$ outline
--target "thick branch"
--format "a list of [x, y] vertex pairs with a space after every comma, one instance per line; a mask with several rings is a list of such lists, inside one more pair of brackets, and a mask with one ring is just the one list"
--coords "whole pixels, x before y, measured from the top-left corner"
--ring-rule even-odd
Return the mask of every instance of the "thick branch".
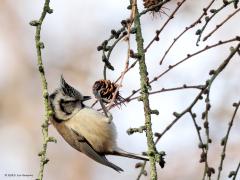
[[151, 118], [151, 111], [149, 103], [149, 82], [147, 68], [145, 61], [145, 55], [143, 42], [143, 38], [141, 30], [140, 18], [137, 6], [135, 3], [136, 9], [135, 7], [135, 12], [136, 14], [134, 23], [136, 30], [136, 35], [137, 49], [139, 57], [139, 70], [141, 85], [141, 100], [143, 101], [145, 118], [146, 134], [147, 138], [148, 152], [150, 160], [150, 172], [151, 180], [157, 180], [156, 164], [156, 160], [155, 156], [157, 152], [156, 153], [156, 148], [153, 140], [153, 136]]

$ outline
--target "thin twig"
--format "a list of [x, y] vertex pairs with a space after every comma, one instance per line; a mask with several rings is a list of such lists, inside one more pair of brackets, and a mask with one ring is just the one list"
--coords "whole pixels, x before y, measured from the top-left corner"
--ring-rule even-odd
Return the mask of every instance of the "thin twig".
[[[192, 89], [196, 89], [201, 90], [205, 87], [203, 85], [199, 85], [193, 86], [195, 85], [191, 86], [187, 85], [184, 84], [183, 86], [171, 88], [162, 88], [162, 89], [150, 92], [149, 91], [149, 95], [159, 94], [161, 93], [174, 91], [179, 90]], [[134, 100], [141, 98], [141, 95], [139, 95], [134, 97], [128, 98], [123, 98], [126, 99], [122, 101], [114, 104], [112, 107], [114, 107], [122, 104], [123, 103], [128, 103]], [[98, 111], [100, 111], [103, 109], [98, 109]]]
[[[136, 60], [125, 70], [125, 74], [134, 67], [135, 67], [136, 63], [137, 65], [138, 60]], [[115, 80], [115, 84], [116, 83], [120, 80], [122, 76], [121, 75]]]
[[194, 27], [198, 24], [201, 23], [201, 19], [205, 16], [207, 11], [212, 5], [216, 0], [212, 0], [206, 8], [203, 8], [203, 12], [197, 20], [183, 30], [178, 36], [174, 38], [173, 42], [171, 44], [165, 52], [163, 56], [160, 61], [160, 65], [162, 64], [165, 58], [175, 43], [189, 30]]
[[125, 75], [129, 68], [130, 51], [131, 50], [130, 43], [130, 34], [131, 28], [135, 18], [136, 4], [136, 0], [132, 0], [131, 3], [132, 10], [131, 8], [131, 10], [130, 21], [127, 26], [127, 34], [125, 38], [125, 39], [127, 42], [128, 46], [127, 55], [125, 63], [125, 66], [123, 72], [122, 71], [119, 81], [120, 79], [120, 81], [117, 87], [109, 104], [108, 109], [112, 109], [111, 108], [114, 104], [116, 98], [117, 92], [118, 94], [119, 89], [122, 85], [123, 80]]
[[233, 179], [231, 180], [236, 180], [236, 178], [240, 168], [240, 162], [239, 162], [237, 167], [235, 171], [234, 171], [232, 175]]
[[[103, 59], [106, 59], [108, 63], [109, 62], [110, 64], [109, 60], [112, 52], [115, 47], [120, 41], [121, 40], [126, 36], [123, 34], [117, 38], [111, 46], [109, 46], [109, 49], [107, 54], [106, 56], [104, 50], [103, 53]], [[107, 78], [107, 65], [105, 61], [105, 63], [103, 72], [103, 76], [106, 81]], [[109, 41], [112, 39], [107, 40]]]
[[[219, 67], [215, 70], [213, 75], [210, 79], [206, 81], [206, 85], [205, 86], [201, 91], [196, 97], [190, 105], [185, 110], [180, 113], [178, 113], [174, 112], [174, 116], [176, 117], [163, 131], [162, 133], [159, 133], [155, 142], [155, 146], [163, 136], [163, 135], [169, 131], [177, 121], [187, 113], [190, 113], [191, 115], [192, 109], [197, 102], [202, 99], [202, 95], [205, 93], [206, 89], [208, 89], [211, 85], [215, 79], [222, 71], [228, 64], [234, 55], [238, 52], [240, 46], [240, 42], [236, 47], [236, 48], [233, 49], [229, 55]], [[207, 162], [205, 162], [206, 170], [206, 171], [209, 170]]]
[[204, 173], [206, 168], [207, 170], [209, 166], [208, 167], [207, 151], [207, 145], [203, 143], [203, 141], [200, 133], [201, 127], [199, 126], [198, 125], [196, 121], [196, 114], [192, 112], [192, 110], [189, 111], [189, 112], [192, 118], [195, 128], [196, 129], [199, 141], [199, 143], [198, 147], [201, 148], [202, 152], [200, 156], [200, 163], [205, 162], [205, 166]]
[[[158, 90], [150, 92], [149, 91], [149, 95], [152, 95], [161, 93], [166, 92], [179, 90], [190, 89], [197, 89], [201, 90], [203, 87], [202, 85], [194, 86], [183, 85], [183, 86], [171, 88], [163, 88], [160, 90]], [[139, 96], [133, 97], [128, 99], [126, 98], [124, 99], [126, 100], [122, 102], [129, 102], [133, 100], [138, 99], [142, 96], [141, 95]]]
[[[197, 102], [202, 99], [202, 95], [207, 92], [205, 91], [210, 88], [213, 82], [216, 78], [228, 64], [235, 54], [239, 51], [240, 43], [235, 47], [237, 48], [232, 49], [231, 53], [229, 55], [224, 61], [214, 72], [212, 76], [209, 80], [206, 81], [206, 85], [203, 87], [201, 91], [196, 97], [193, 101], [185, 110], [180, 113], [178, 113], [174, 112], [174, 116], [176, 117], [163, 131], [162, 133], [159, 133], [155, 142], [155, 146], [156, 145], [164, 134], [168, 132], [179, 119], [183, 117], [186, 113], [190, 113], [190, 114], [193, 118], [194, 116], [192, 113], [192, 109]], [[205, 174], [207, 174], [207, 171], [211, 170], [208, 166], [207, 159], [205, 159], [205, 163], [205, 167], [203, 179], [205, 179]], [[201, 144], [203, 144], [203, 143], [200, 136], [199, 137]], [[207, 141], [209, 141], [209, 135], [207, 138]], [[207, 153], [203, 151], [205, 155], [205, 158]], [[141, 172], [139, 176], [141, 177]], [[145, 168], [145, 167], [146, 166], [142, 167]], [[143, 171], [142, 169], [141, 171]], [[209, 178], [210, 180], [210, 177]]]
[[168, 22], [174, 18], [174, 16], [179, 9], [186, 0], [182, 0], [182, 1], [177, 3], [177, 6], [170, 16], [168, 18], [161, 28], [162, 29], [157, 30], [156, 33], [155, 37], [150, 41], [144, 50], [145, 50], [146, 53], [148, 49], [153, 43], [153, 42], [159, 40], [159, 36], [160, 34], [167, 25], [168, 24], [170, 23]]
[[198, 137], [200, 144], [199, 145], [203, 152], [205, 153], [205, 150], [203, 145], [204, 145], [200, 132], [201, 129], [198, 125], [196, 121], [196, 116], [192, 111], [191, 109], [189, 112], [192, 118], [195, 128], [197, 132]]
[[49, 105], [48, 93], [47, 82], [46, 80], [44, 68], [42, 60], [41, 49], [43, 49], [44, 45], [41, 41], [41, 30], [42, 24], [47, 13], [52, 13], [53, 11], [49, 6], [50, 0], [45, 0], [43, 10], [39, 19], [40, 20], [35, 20], [30, 22], [30, 26], [31, 25], [36, 27], [35, 39], [35, 43], [37, 52], [37, 62], [40, 75], [42, 84], [42, 90], [43, 94], [45, 111], [44, 120], [42, 126], [43, 141], [42, 148], [39, 154], [40, 158], [40, 169], [38, 175], [38, 180], [42, 180], [43, 178], [43, 174], [45, 165], [46, 165], [49, 160], [46, 156], [47, 152], [48, 141], [49, 142], [56, 142], [55, 138], [53, 137], [49, 137], [48, 134], [49, 119], [52, 115], [52, 111]]
[[184, 110], [180, 113], [174, 113], [175, 117], [175, 119], [164, 129], [162, 133], [159, 133], [162, 135], [158, 137], [156, 141], [156, 145], [158, 142], [164, 134], [168, 132], [175, 123], [183, 116], [187, 113], [190, 112], [190, 111], [193, 107], [198, 101], [199, 100], [200, 100], [203, 94], [205, 87], [196, 97], [190, 105]]
[[212, 37], [213, 32], [214, 33], [225, 23], [232, 17], [240, 11], [240, 8], [238, 9], [232, 13], [225, 19], [219, 24], [217, 25], [216, 26], [210, 33], [203, 38], [203, 41], [206, 41], [211, 35]]
[[136, 179], [136, 180], [140, 180], [141, 176], [145, 174], [146, 171], [145, 168], [147, 161], [144, 161], [142, 165], [139, 173]]
[[[187, 55], [187, 57], [183, 59], [172, 65], [169, 65], [169, 68], [167, 69], [163, 72], [157, 76], [155, 77], [150, 81], [148, 82], [151, 84], [159, 79], [168, 72], [176, 67], [186, 61], [192, 57], [212, 48], [222, 45], [232, 42], [236, 41], [240, 41], [240, 37], [239, 36], [235, 36], [237, 37], [224, 41], [220, 41], [212, 45], [208, 45], [204, 48], [194, 53], [190, 54]], [[124, 99], [129, 99], [134, 96], [134, 95], [140, 91], [140, 89], [137, 89], [132, 91], [132, 92], [133, 93]]]
[[[205, 91], [205, 92], [207, 95], [205, 99], [205, 104], [206, 102], [205, 109], [205, 110], [202, 116], [202, 119], [205, 119], [204, 123], [204, 127], [206, 136], [206, 140], [205, 151], [206, 149], [205, 156], [205, 166], [202, 180], [204, 180], [207, 174], [210, 179], [213, 171], [210, 170], [213, 169], [209, 167], [208, 162], [209, 143], [211, 143], [209, 128], [209, 111], [211, 106], [210, 103], [210, 91], [212, 83], [209, 83], [209, 85]], [[215, 173], [215, 170], [214, 171]]]
[[227, 143], [228, 141], [229, 136], [233, 123], [234, 120], [236, 116], [238, 109], [240, 105], [240, 100], [238, 103], [234, 103], [233, 105], [235, 108], [234, 112], [230, 121], [228, 125], [228, 127], [227, 132], [225, 136], [222, 140], [221, 145], [223, 145], [223, 150], [222, 150], [220, 163], [218, 169], [218, 175], [217, 180], [220, 180], [221, 173], [223, 168], [223, 162], [225, 158], [226, 154]]
[[[207, 96], [206, 103], [210, 103], [209, 102], [209, 95], [212, 84], [215, 79], [222, 71], [227, 65], [236, 53], [239, 51], [240, 43], [236, 46], [236, 48], [231, 48], [231, 52], [224, 62], [215, 70], [210, 74], [212, 74], [212, 78], [211, 79], [207, 81], [208, 86], [206, 90], [207, 90]], [[207, 140], [206, 148], [207, 146], [206, 153], [206, 158], [207, 160], [208, 148], [209, 148], [208, 145], [211, 141], [209, 137], [209, 130], [208, 115], [208, 111], [207, 104], [206, 105], [206, 112], [205, 110], [206, 121], [204, 122], [204, 126], [206, 130]], [[203, 176], [203, 180], [204, 180], [207, 174], [210, 179], [211, 175], [215, 170], [214, 171], [210, 170], [214, 168], [209, 168], [206, 164]]]
[[196, 44], [198, 47], [198, 44], [200, 41], [203, 33], [209, 23], [215, 16], [216, 15], [229, 5], [235, 2], [237, 0], [231, 0], [233, 1], [228, 1], [225, 3], [223, 3], [223, 4], [220, 8], [216, 9], [215, 8], [213, 12], [212, 10], [212, 15], [210, 16], [206, 16], [205, 19], [205, 23], [202, 27], [202, 28], [197, 30], [196, 33], [198, 36]]
[[168, 69], [164, 71], [164, 72], [157, 76], [153, 78], [154, 79], [149, 82], [151, 83], [158, 80], [158, 79], [171, 70], [177, 66], [181, 64], [194, 56], [195, 56], [203, 52], [211, 49], [218, 46], [228, 43], [235, 41], [240, 41], [240, 37], [239, 36], [235, 36], [237, 37], [224, 41], [220, 41], [212, 45], [208, 45], [204, 48], [191, 54], [187, 54], [187, 57], [186, 57], [178, 62], [172, 65], [169, 65]]
[[204, 93], [205, 89], [207, 89], [210, 83], [211, 85], [215, 79], [227, 65], [238, 50], [240, 46], [240, 42], [234, 49], [235, 50], [232, 50], [228, 57], [224, 60], [224, 62], [216, 69], [214, 74], [210, 79], [206, 81], [206, 85], [204, 89], [199, 93], [190, 105], [185, 110], [180, 113], [175, 114], [176, 118], [165, 128], [161, 134], [162, 135], [158, 137], [156, 143], [157, 143], [164, 134], [171, 129], [171, 128], [179, 119], [193, 108], [193, 107], [197, 102], [197, 101], [201, 99], [201, 97]]

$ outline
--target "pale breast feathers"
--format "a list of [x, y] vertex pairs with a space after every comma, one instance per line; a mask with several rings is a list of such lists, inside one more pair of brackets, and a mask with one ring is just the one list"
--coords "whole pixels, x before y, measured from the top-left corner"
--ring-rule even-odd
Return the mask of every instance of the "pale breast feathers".
[[81, 110], [73, 117], [72, 117], [71, 121], [67, 121], [65, 125], [69, 126], [68, 127], [73, 129], [83, 136], [92, 146], [97, 152], [107, 152], [107, 151], [111, 152], [116, 146], [116, 133], [115, 126], [112, 121], [110, 124], [109, 121], [104, 115], [97, 111], [89, 108], [85, 108]]

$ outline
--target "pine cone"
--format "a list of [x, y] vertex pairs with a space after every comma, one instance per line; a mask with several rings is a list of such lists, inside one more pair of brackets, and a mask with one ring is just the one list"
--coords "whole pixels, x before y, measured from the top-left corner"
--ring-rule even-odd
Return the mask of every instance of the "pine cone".
[[[118, 85], [114, 83], [109, 80], [99, 80], [95, 82], [92, 89], [93, 89], [94, 96], [97, 92], [101, 97], [103, 102], [106, 103], [110, 103], [118, 86]], [[118, 90], [116, 93], [116, 97], [114, 102], [115, 104], [120, 103], [125, 100], [124, 99], [120, 94]]]
[[[143, 0], [144, 3], [143, 4], [146, 9], [147, 9], [153, 6], [154, 5], [156, 5], [162, 1], [163, 0]], [[161, 6], [157, 7], [150, 11], [156, 12], [159, 12], [161, 10]]]

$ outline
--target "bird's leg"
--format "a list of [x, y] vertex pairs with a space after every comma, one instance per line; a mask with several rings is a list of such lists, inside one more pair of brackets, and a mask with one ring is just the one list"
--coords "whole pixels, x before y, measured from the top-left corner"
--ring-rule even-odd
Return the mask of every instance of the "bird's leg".
[[94, 94], [98, 101], [99, 101], [102, 108], [106, 117], [109, 118], [109, 114], [107, 109], [103, 102], [101, 97], [99, 93], [96, 91], [95, 90]]
[[112, 122], [113, 118], [112, 114], [109, 112], [108, 113], [108, 123], [110, 124]]

